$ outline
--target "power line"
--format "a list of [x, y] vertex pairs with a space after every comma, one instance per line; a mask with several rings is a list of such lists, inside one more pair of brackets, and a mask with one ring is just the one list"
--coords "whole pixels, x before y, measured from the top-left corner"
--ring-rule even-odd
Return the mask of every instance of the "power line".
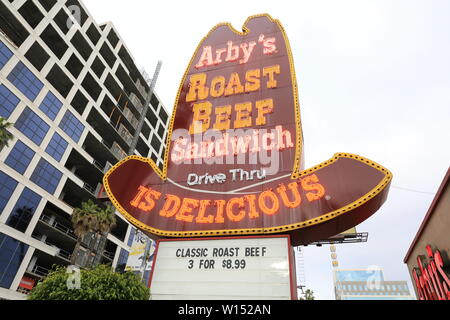
[[420, 193], [424, 194], [435, 195], [435, 193], [424, 191], [422, 191], [406, 188], [396, 186], [392, 186], [392, 188], [398, 189], [410, 192]]

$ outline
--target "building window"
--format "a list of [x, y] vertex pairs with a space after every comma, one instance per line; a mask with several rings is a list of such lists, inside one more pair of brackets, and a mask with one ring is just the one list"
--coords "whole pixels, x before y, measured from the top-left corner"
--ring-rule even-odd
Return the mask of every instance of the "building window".
[[46, 134], [50, 126], [46, 123], [35, 113], [27, 106], [19, 117], [15, 124], [16, 128], [38, 145], [40, 145]]
[[159, 115], [160, 117], [163, 122], [166, 123], [168, 119], [168, 115], [167, 114], [163, 108], [162, 106], [159, 113]]
[[153, 135], [151, 143], [151, 145], [156, 152], [159, 153], [160, 147], [161, 146], [161, 142], [158, 140], [157, 135]]
[[39, 109], [45, 113], [50, 119], [55, 120], [55, 119], [63, 104], [56, 97], [52, 92], [48, 92], [46, 96], [42, 102], [39, 107]]
[[68, 142], [62, 138], [59, 134], [55, 132], [45, 151], [55, 159], [55, 160], [60, 161], [68, 145]]
[[21, 242], [2, 233], [0, 233], [0, 287], [6, 288], [10, 287], [13, 281], [25, 255], [27, 251], [29, 246]]
[[51, 194], [53, 194], [63, 174], [52, 165], [48, 162], [45, 159], [41, 158], [34, 171], [30, 179], [32, 181], [47, 191]]
[[14, 147], [11, 151], [6, 159], [5, 163], [19, 173], [24, 174], [33, 157], [34, 157], [35, 152], [19, 140], [16, 143]]
[[124, 272], [127, 264], [129, 253], [129, 252], [123, 249], [121, 249], [117, 264], [116, 269], [117, 272]]
[[85, 127], [84, 126], [70, 111], [66, 111], [66, 112], [61, 121], [59, 127], [65, 132], [76, 142], [78, 142]]
[[0, 68], [1, 70], [4, 66], [9, 60], [13, 54], [11, 50], [1, 41], [0, 42]]
[[18, 104], [20, 100], [7, 88], [2, 84], [1, 86], [0, 84], [0, 116], [6, 118], [8, 118], [14, 110]]
[[152, 152], [151, 157], [151, 158], [154, 162], [156, 164], [158, 160], [157, 155], [156, 154]]
[[38, 0], [38, 1], [41, 5], [47, 12], [51, 10], [53, 6], [57, 3], [57, 0]]
[[43, 83], [20, 61], [14, 68], [8, 76], [8, 80], [12, 83], [28, 98], [33, 102], [43, 87]]
[[131, 247], [134, 237], [136, 231], [135, 230], [133, 227], [131, 227], [129, 239], [128, 240], [127, 245]]
[[1, 189], [0, 196], [0, 211], [1, 213], [12, 195], [17, 185], [17, 181], [12, 178], [6, 174], [4, 172], [0, 171], [0, 191]]
[[9, 217], [6, 223], [7, 225], [20, 231], [24, 233], [28, 226], [31, 219], [41, 199], [41, 196], [29, 189], [25, 188], [20, 196]]
[[164, 137], [165, 129], [162, 123], [160, 123], [158, 131], [158, 135], [160, 136], [161, 140], [164, 140]]
[[25, 56], [28, 60], [38, 71], [42, 71], [43, 68], [51, 56], [44, 50], [40, 44], [36, 41], [28, 50], [25, 54]]

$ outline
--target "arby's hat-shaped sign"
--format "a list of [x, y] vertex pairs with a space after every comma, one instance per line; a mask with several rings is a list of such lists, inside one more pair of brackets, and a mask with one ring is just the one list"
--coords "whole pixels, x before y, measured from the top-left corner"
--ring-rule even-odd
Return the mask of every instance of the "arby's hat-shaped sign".
[[250, 16], [245, 23], [242, 31], [237, 31], [228, 23], [218, 24], [201, 40], [192, 57], [181, 81], [169, 126], [164, 157], [164, 165], [161, 170], [151, 159], [134, 155], [126, 157], [111, 168], [104, 177], [104, 187], [111, 201], [127, 220], [154, 238], [165, 237], [197, 237], [284, 233], [290, 234], [293, 245], [305, 244], [338, 234], [362, 222], [379, 209], [386, 199], [392, 175], [388, 170], [376, 163], [360, 156], [346, 153], [337, 153], [330, 159], [308, 169], [303, 168], [303, 140], [296, 78], [291, 50], [286, 34], [279, 21], [266, 14]]

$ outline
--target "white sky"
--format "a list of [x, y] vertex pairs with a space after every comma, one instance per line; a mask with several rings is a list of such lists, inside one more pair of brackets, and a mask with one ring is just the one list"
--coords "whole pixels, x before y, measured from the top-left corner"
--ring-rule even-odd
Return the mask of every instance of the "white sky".
[[[86, 6], [98, 23], [112, 21], [137, 62], [151, 75], [159, 59], [164, 63], [155, 89], [168, 110], [172, 110], [175, 97], [182, 76], [199, 41], [216, 23], [228, 21], [238, 30], [248, 16], [260, 13], [268, 13], [282, 22], [292, 47], [298, 80], [307, 168], [329, 159], [335, 152], [346, 152], [358, 154], [381, 164], [393, 172], [394, 178], [388, 199], [383, 207], [356, 229], [369, 232], [369, 241], [363, 244], [337, 245], [337, 254], [341, 268], [364, 268], [374, 265], [384, 268], [385, 280], [410, 280], [403, 259], [433, 198], [432, 194], [405, 191], [396, 187], [435, 193], [450, 164], [450, 125], [450, 5], [450, 1], [414, 1], [410, 0], [370, 1], [274, 1], [195, 1], [83, 0]], [[305, 270], [307, 287], [312, 288], [317, 299], [334, 299], [331, 262], [329, 246], [305, 248]]]

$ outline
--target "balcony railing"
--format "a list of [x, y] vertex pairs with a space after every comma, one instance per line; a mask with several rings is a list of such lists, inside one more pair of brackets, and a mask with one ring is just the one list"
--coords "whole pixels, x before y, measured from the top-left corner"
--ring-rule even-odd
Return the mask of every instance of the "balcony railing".
[[32, 290], [26, 289], [28, 288], [18, 287], [16, 291], [17, 292], [22, 294], [29, 295], [31, 291]]
[[146, 97], [147, 93], [145, 90], [144, 86], [142, 85], [140, 81], [136, 81], [135, 86], [136, 84], [136, 87], [141, 94], [144, 98]]
[[120, 124], [118, 131], [121, 136], [125, 141], [130, 146], [133, 139], [133, 135], [127, 130], [123, 124]]
[[89, 192], [93, 195], [95, 195], [95, 191], [96, 191], [94, 187], [93, 187], [87, 183], [84, 183], [83, 188]]
[[92, 163], [102, 172], [104, 172], [104, 166], [102, 166], [102, 164], [98, 162], [98, 161], [94, 159]]
[[114, 253], [108, 252], [109, 251], [105, 251], [104, 250], [103, 255], [111, 260], [115, 259], [114, 258]]
[[27, 269], [27, 272], [34, 274], [38, 276], [43, 277], [47, 276], [50, 271], [49, 269], [36, 265], [29, 271]]
[[132, 92], [128, 95], [129, 99], [136, 108], [141, 114], [143, 107], [143, 106], [140, 100], [137, 96], [137, 95]]
[[56, 255], [70, 262], [72, 254], [65, 250], [64, 250], [53, 244], [36, 236], [31, 236], [34, 238], [47, 245], [56, 249], [57, 249], [57, 251]]
[[[133, 127], [134, 128], [136, 129], [139, 122], [139, 121], [134, 115], [129, 108], [125, 106], [123, 110], [123, 114], [124, 116], [129, 122]], [[142, 110], [142, 106], [140, 109], [137, 110], [141, 111]]]
[[112, 145], [108, 143], [108, 142], [103, 139], [100, 141], [109, 149], [113, 148], [112, 147]]
[[[115, 149], [116, 149], [118, 145], [117, 144], [116, 142], [113, 142], [113, 144], [108, 143], [108, 142], [103, 139], [101, 141], [104, 146], [109, 150], [110, 150], [112, 154], [113, 154], [115, 158], [119, 160], [123, 159], [119, 153], [117, 153]], [[121, 149], [120, 146], [119, 148]]]
[[59, 249], [59, 253], [58, 251], [57, 255], [69, 261], [71, 260], [72, 254], [67, 251], [66, 251], [62, 249], [58, 248]]
[[83, 188], [87, 191], [91, 193], [91, 194], [95, 196], [95, 190], [96, 192], [95, 188], [88, 184], [89, 183], [84, 182], [84, 179], [82, 177], [75, 173], [73, 171], [72, 174], [82, 181], [83, 185]]
[[114, 142], [110, 150], [112, 151], [112, 152], [116, 157], [116, 158], [120, 160], [126, 157], [127, 155], [125, 151], [115, 142]]
[[43, 215], [38, 219], [41, 221], [63, 233], [76, 240], [77, 238], [72, 229], [55, 221], [51, 221], [53, 220], [49, 217], [45, 215]]

